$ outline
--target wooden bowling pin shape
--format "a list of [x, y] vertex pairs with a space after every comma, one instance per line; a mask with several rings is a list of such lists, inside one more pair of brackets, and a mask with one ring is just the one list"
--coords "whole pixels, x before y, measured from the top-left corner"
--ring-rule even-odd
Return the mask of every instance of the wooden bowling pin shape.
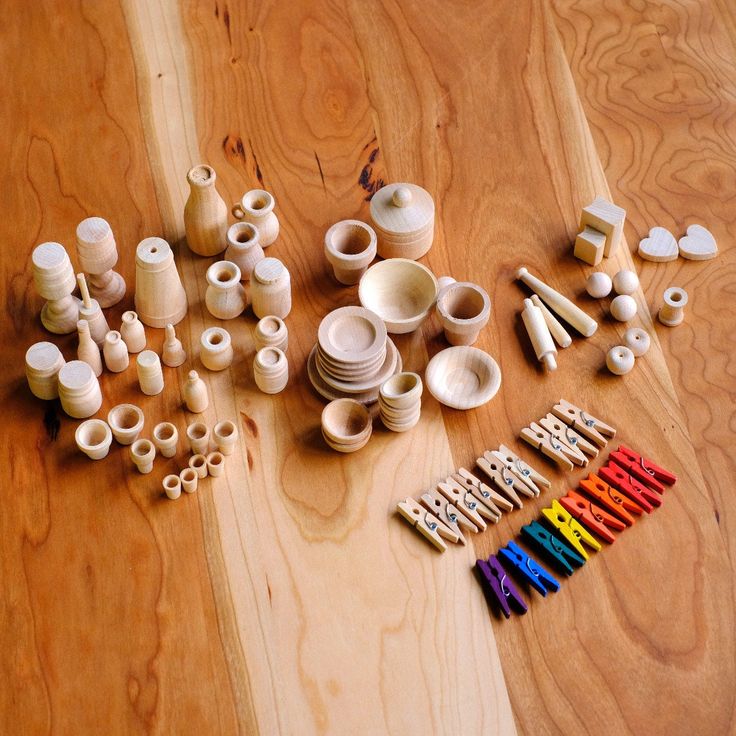
[[118, 253], [114, 237], [109, 223], [101, 217], [90, 217], [80, 222], [76, 230], [77, 252], [82, 270], [87, 274], [90, 293], [102, 308], [107, 308], [120, 302], [125, 294], [126, 284], [122, 276], [113, 269], [118, 260]]
[[213, 168], [204, 164], [191, 168], [187, 175], [190, 192], [184, 211], [184, 221], [187, 242], [191, 251], [200, 256], [214, 256], [226, 249], [227, 217], [227, 206], [215, 188], [216, 174]]
[[38, 292], [47, 301], [41, 309], [41, 322], [48, 331], [57, 334], [70, 334], [76, 331], [76, 326], [79, 316], [79, 300], [72, 296], [76, 284], [75, 275], [68, 254], [61, 244], [54, 242], [47, 242], [35, 247], [32, 256], [32, 265], [34, 281]]
[[165, 329], [165, 337], [162, 354], [162, 360], [165, 365], [169, 367], [177, 367], [183, 364], [186, 359], [186, 353], [183, 348], [181, 341], [177, 338], [174, 326], [169, 323]]
[[79, 307], [79, 318], [88, 322], [89, 326], [89, 332], [95, 343], [99, 346], [104, 345], [105, 336], [109, 331], [109, 327], [106, 319], [97, 301], [91, 298], [85, 277], [82, 272], [77, 275], [77, 280], [82, 298], [82, 303]]

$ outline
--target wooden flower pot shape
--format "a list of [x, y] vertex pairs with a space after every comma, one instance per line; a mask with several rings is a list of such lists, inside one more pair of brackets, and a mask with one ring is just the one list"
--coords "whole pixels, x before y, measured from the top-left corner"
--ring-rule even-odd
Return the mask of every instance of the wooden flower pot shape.
[[344, 220], [332, 225], [325, 234], [324, 244], [325, 256], [332, 267], [336, 280], [340, 283], [346, 285], [356, 284], [376, 256], [377, 248], [377, 239], [375, 231], [369, 225], [357, 220]]
[[122, 445], [130, 445], [137, 439], [144, 425], [145, 418], [141, 409], [133, 404], [119, 404], [112, 408], [108, 414], [107, 421], [117, 442]]
[[240, 282], [241, 275], [240, 270], [236, 264], [229, 261], [220, 261], [211, 265], [206, 272], [206, 278], [208, 285], [205, 296], [205, 303], [211, 315], [222, 320], [232, 319], [240, 315], [245, 309], [247, 305], [246, 292]]
[[477, 339], [481, 329], [486, 325], [489, 319], [491, 304], [490, 299], [486, 291], [479, 286], [469, 282], [455, 282], [445, 287], [439, 294], [437, 301], [437, 312], [447, 340], [451, 345], [472, 345]]
[[227, 232], [227, 249], [224, 256], [225, 260], [235, 263], [239, 268], [241, 273], [241, 280], [245, 281], [250, 280], [252, 272], [256, 264], [265, 257], [264, 251], [260, 241], [260, 235], [257, 227], [249, 222], [239, 222], [232, 225]]
[[112, 441], [112, 433], [107, 423], [99, 419], [90, 419], [81, 423], [77, 428], [75, 434], [75, 441], [79, 449], [92, 460], [97, 460], [105, 458], [108, 454]]
[[212, 256], [221, 253], [226, 247], [227, 219], [227, 206], [215, 188], [216, 174], [213, 168], [204, 164], [191, 168], [186, 177], [191, 191], [184, 210], [184, 220], [186, 237], [190, 250], [199, 256]]
[[272, 244], [278, 236], [280, 227], [278, 219], [274, 211], [275, 205], [275, 198], [266, 190], [254, 189], [245, 193], [239, 202], [232, 207], [232, 213], [235, 218], [255, 225], [258, 230], [261, 248], [265, 248]]
[[163, 328], [168, 324], [176, 325], [187, 313], [187, 298], [169, 244], [161, 238], [151, 237], [140, 242], [136, 250], [136, 270], [135, 307], [141, 322], [152, 327]]

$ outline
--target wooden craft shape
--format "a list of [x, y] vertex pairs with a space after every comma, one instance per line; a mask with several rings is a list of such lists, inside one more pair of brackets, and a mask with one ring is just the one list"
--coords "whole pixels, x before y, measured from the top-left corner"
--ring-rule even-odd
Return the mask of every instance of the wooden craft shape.
[[82, 298], [82, 302], [79, 306], [78, 314], [80, 319], [88, 322], [91, 337], [98, 346], [102, 346], [109, 328], [107, 321], [97, 301], [91, 298], [83, 272], [77, 275], [77, 280]]
[[556, 370], [557, 366], [556, 359], [557, 351], [541, 309], [535, 306], [530, 299], [524, 299], [524, 308], [522, 312], [522, 318], [537, 358], [550, 371]]
[[75, 275], [68, 254], [61, 244], [54, 242], [48, 242], [38, 245], [34, 250], [32, 256], [32, 268], [34, 281], [39, 295], [48, 301], [43, 305], [41, 312], [41, 322], [48, 331], [57, 334], [70, 334], [75, 332], [78, 319], [80, 301], [71, 295], [76, 286]]
[[161, 238], [149, 237], [140, 242], [136, 250], [136, 282], [134, 302], [136, 310], [141, 321], [148, 326], [162, 328], [167, 324], [177, 324], [187, 313], [187, 298], [169, 244]]
[[111, 330], [106, 334], [103, 346], [103, 355], [106, 367], [112, 372], [117, 373], [126, 370], [129, 364], [129, 356], [127, 347], [118, 331]]
[[533, 294], [531, 297], [532, 304], [541, 310], [544, 320], [551, 335], [557, 344], [562, 348], [569, 347], [572, 342], [572, 338], [559, 321], [541, 300], [537, 294]]
[[592, 266], [597, 266], [602, 260], [604, 253], [606, 241], [606, 235], [598, 230], [587, 225], [576, 237], [574, 248], [574, 257]]
[[447, 547], [441, 536], [455, 543], [459, 542], [459, 536], [448, 526], [431, 513], [419, 505], [414, 499], [407, 497], [404, 501], [397, 503], [397, 511], [404, 519], [441, 552], [446, 551]]
[[526, 603], [496, 556], [492, 555], [486, 560], [478, 559], [475, 564], [482, 581], [495, 606], [499, 607], [505, 618], [509, 618], [512, 610], [521, 615], [525, 614], [528, 609]]
[[204, 422], [198, 421], [188, 425], [186, 431], [186, 435], [192, 454], [201, 454], [206, 455], [209, 449], [210, 430]]
[[120, 404], [113, 407], [109, 412], [107, 416], [107, 422], [111, 429], [114, 437], [118, 444], [125, 446], [130, 445], [137, 439], [144, 425], [145, 419], [143, 412], [140, 408], [132, 404]]
[[642, 328], [633, 327], [627, 329], [624, 334], [624, 343], [631, 351], [636, 358], [641, 357], [648, 352], [651, 342], [649, 334]]
[[520, 435], [526, 442], [566, 470], [573, 470], [573, 463], [583, 466], [587, 461], [583, 453], [576, 450], [572, 450], [560, 441], [555, 439], [552, 435], [533, 421], [530, 426], [522, 429]]
[[635, 317], [637, 313], [637, 305], [635, 300], [630, 295], [618, 295], [612, 301], [610, 307], [611, 316], [616, 320], [621, 322], [625, 322], [629, 321]]
[[514, 503], [506, 497], [501, 495], [479, 479], [476, 475], [461, 466], [457, 472], [451, 476], [455, 481], [472, 491], [477, 498], [487, 505], [499, 515], [503, 512], [508, 512], [514, 510]]
[[586, 281], [586, 291], [592, 298], [599, 299], [605, 298], [611, 293], [613, 286], [611, 277], [604, 272], [598, 271], [590, 274]]
[[552, 413], [548, 413], [545, 417], [539, 420], [539, 424], [557, 439], [561, 441], [572, 450], [578, 449], [590, 457], [597, 457], [599, 453], [598, 447], [592, 443], [565, 423]]
[[557, 592], [560, 588], [560, 584], [544, 567], [531, 557], [514, 542], [510, 541], [505, 547], [499, 550], [499, 556], [545, 598], [548, 591]]
[[514, 505], [518, 508], [523, 508], [523, 503], [518, 494], [530, 497], [535, 495], [531, 488], [513, 473], [509, 471], [504, 463], [500, 461], [490, 453], [486, 452], [482, 457], [477, 458], [476, 464], [495, 485], [501, 492], [505, 494]]
[[344, 220], [334, 224], [327, 230], [324, 240], [324, 250], [326, 258], [332, 267], [335, 278], [338, 282], [344, 285], [353, 285], [357, 283], [375, 258], [377, 250], [377, 237], [375, 231], [368, 225], [358, 220]]
[[167, 458], [173, 457], [176, 454], [178, 441], [178, 431], [175, 425], [170, 422], [161, 422], [154, 427], [152, 435], [153, 442], [156, 447], [158, 453]]
[[581, 434], [601, 447], [605, 446], [609, 438], [614, 438], [616, 430], [602, 421], [564, 399], [560, 400], [552, 409], [552, 413]]
[[597, 329], [598, 325], [593, 319], [571, 301], [528, 272], [528, 268], [522, 267], [516, 273], [516, 278], [524, 283], [544, 301], [551, 310], [585, 337], [590, 337]]
[[697, 224], [693, 224], [688, 227], [686, 236], [680, 238], [678, 245], [679, 251], [679, 255], [690, 260], [708, 260], [716, 257], [718, 253], [717, 243], [713, 235], [704, 227]]
[[245, 193], [239, 202], [232, 207], [232, 213], [235, 218], [252, 224], [257, 227], [262, 248], [268, 247], [277, 239], [280, 227], [278, 218], [275, 213], [275, 197], [265, 190], [255, 189]]
[[512, 469], [523, 481], [532, 486], [535, 491], [535, 495], [539, 495], [539, 490], [535, 486], [543, 486], [547, 488], [551, 488], [551, 481], [518, 456], [502, 443], [497, 450], [491, 453], [499, 459], [507, 463], [512, 465]]
[[174, 474], [170, 474], [165, 476], [162, 482], [162, 486], [165, 494], [169, 499], [174, 500], [178, 499], [181, 495], [182, 488], [182, 484], [180, 476]]
[[372, 417], [364, 405], [352, 399], [344, 398], [329, 402], [323, 410], [321, 416], [321, 426], [322, 434], [328, 446], [336, 451], [344, 453], [350, 453], [358, 450], [365, 446], [372, 435]]
[[251, 295], [253, 312], [259, 319], [271, 315], [285, 319], [291, 311], [291, 281], [289, 272], [282, 262], [275, 258], [267, 257], [257, 263], [253, 269], [251, 283]]
[[226, 320], [233, 319], [241, 314], [247, 306], [247, 299], [245, 289], [240, 283], [241, 275], [240, 270], [236, 264], [228, 261], [220, 261], [212, 264], [206, 272], [206, 279], [208, 286], [205, 295], [205, 303], [210, 314], [217, 319]]
[[554, 499], [550, 508], [542, 509], [542, 513], [547, 521], [563, 538], [572, 548], [586, 560], [590, 557], [583, 544], [587, 545], [591, 549], [598, 551], [602, 548], [600, 543], [593, 537], [583, 525], [579, 522], [560, 504], [558, 500]]
[[[180, 471], [179, 476], [181, 482], [181, 486], [183, 491], [190, 494], [197, 491], [199, 478], [197, 471], [194, 468], [188, 467]], [[205, 468], [206, 466], [206, 459], [205, 461]]]
[[237, 426], [232, 420], [221, 420], [214, 426], [212, 434], [213, 440], [219, 452], [228, 457], [233, 454], [239, 435]]
[[613, 290], [619, 295], [631, 295], [635, 293], [639, 286], [639, 279], [637, 275], [634, 271], [626, 269], [622, 269], [615, 274], [612, 281]]
[[665, 228], [657, 226], [650, 229], [648, 237], [643, 238], [639, 243], [638, 250], [638, 254], [642, 259], [654, 262], [664, 262], [676, 260], [678, 256], [678, 245], [676, 240], [672, 234]]
[[103, 369], [101, 352], [99, 347], [91, 337], [89, 329], [89, 324], [86, 320], [80, 319], [77, 324], [78, 337], [77, 358], [89, 364], [98, 378], [101, 374]]
[[200, 338], [200, 359], [204, 367], [212, 371], [220, 371], [228, 368], [231, 364], [234, 356], [231, 338], [229, 333], [222, 328], [216, 327], [210, 327], [203, 331]]
[[633, 525], [635, 518], [632, 514], [641, 515], [644, 511], [638, 504], [606, 483], [594, 474], [590, 474], [587, 479], [581, 479], [579, 483], [582, 489], [602, 506], [620, 519], [628, 526]]
[[[493, 511], [480, 501], [468, 490], [448, 478], [443, 482], [439, 482], [436, 487], [440, 492], [481, 530], [485, 530], [487, 526], [483, 516], [495, 523], [500, 517], [496, 516]], [[481, 506], [483, 511], [481, 516]]]
[[120, 333], [122, 338], [125, 343], [130, 354], [137, 354], [144, 350], [146, 346], [146, 335], [144, 326], [135, 311], [129, 310], [122, 314]]
[[183, 399], [188, 410], [193, 413], [200, 413], [206, 410], [209, 404], [208, 393], [206, 385], [199, 376], [197, 371], [193, 370], [189, 372], [187, 380], [183, 389]]
[[171, 323], [165, 326], [165, 336], [162, 353], [162, 360], [165, 365], [169, 367], [177, 367], [183, 364], [187, 358], [181, 342], [176, 335], [175, 328]]
[[75, 441], [79, 450], [93, 460], [99, 460], [104, 458], [108, 455], [112, 439], [112, 433], [107, 423], [99, 419], [88, 419], [80, 424], [75, 431]]
[[188, 466], [195, 471], [199, 479], [207, 478], [208, 472], [206, 457], [202, 454], [194, 454], [189, 461]]
[[626, 525], [621, 520], [607, 512], [574, 490], [570, 490], [566, 496], [559, 499], [561, 505], [575, 518], [582, 523], [591, 531], [604, 541], [610, 544], [614, 543], [616, 538], [611, 529], [619, 531], [626, 529]]
[[626, 213], [624, 209], [610, 202], [602, 197], [596, 197], [592, 203], [582, 209], [579, 227], [579, 231], [587, 227], [591, 227], [605, 234], [606, 238], [604, 249], [604, 256], [611, 257], [616, 254], [622, 237]]
[[465, 527], [465, 529], [474, 533], [478, 532], [478, 528], [461, 512], [440, 493], [436, 490], [429, 490], [421, 496], [420, 502], [433, 514], [450, 528], [457, 535], [459, 543], [466, 544], [466, 541], [459, 526]]
[[672, 327], [681, 324], [684, 318], [684, 308], [687, 304], [688, 300], [688, 294], [684, 289], [677, 287], [671, 287], [665, 290], [663, 297], [664, 304], [660, 309], [658, 313], [658, 318], [660, 322], [666, 326]]
[[261, 391], [267, 394], [276, 394], [281, 392], [287, 385], [289, 374], [288, 361], [284, 352], [277, 348], [267, 347], [258, 351], [254, 359], [253, 368], [255, 383]]
[[156, 451], [155, 447], [151, 441], [147, 439], [137, 439], [130, 447], [130, 453], [133, 463], [141, 474], [148, 474], [152, 472]]
[[80, 222], [76, 230], [76, 238], [77, 252], [82, 271], [87, 273], [90, 293], [103, 309], [113, 306], [122, 300], [125, 295], [126, 283], [122, 276], [113, 269], [118, 260], [118, 251], [112, 230], [108, 222], [100, 217], [89, 217]]
[[58, 382], [58, 375], [60, 370], [66, 362], [61, 352], [55, 344], [44, 341], [36, 343], [29, 347], [25, 355], [25, 372], [29, 388], [35, 397], [45, 400], [51, 400], [59, 397]]
[[225, 465], [225, 457], [218, 451], [213, 451], [206, 455], [207, 470], [209, 477], [219, 477], [224, 473]]
[[486, 291], [478, 285], [468, 282], [454, 282], [442, 290], [438, 295], [436, 305], [438, 317], [443, 329], [446, 340], [452, 345], [471, 345], [476, 342], [480, 332], [488, 322], [490, 317], [491, 301]]
[[162, 368], [159, 356], [153, 350], [144, 350], [138, 356], [136, 362], [137, 373], [140, 389], [146, 395], [151, 396], [156, 395], [162, 392], [164, 387], [164, 380]]
[[466, 410], [480, 406], [488, 402], [496, 395], [501, 384], [501, 372], [495, 360], [482, 350], [469, 346], [453, 346], [438, 353], [430, 360], [425, 372], [425, 382], [431, 394], [441, 403], [456, 409]]
[[627, 374], [633, 369], [635, 362], [635, 355], [628, 347], [619, 345], [611, 348], [606, 355], [606, 365], [608, 369], [612, 374], [621, 376]]
[[93, 415], [100, 409], [102, 402], [102, 395], [98, 380], [90, 366], [83, 361], [73, 360], [63, 365], [58, 372], [58, 393], [62, 409], [72, 418], [85, 419]]
[[260, 235], [257, 227], [251, 223], [243, 222], [238, 222], [229, 227], [227, 234], [227, 248], [223, 259], [237, 265], [241, 273], [241, 280], [246, 281], [250, 280], [255, 265], [266, 257], [260, 241]]
[[265, 347], [275, 347], [285, 352], [288, 347], [288, 329], [284, 321], [280, 318], [273, 315], [269, 315], [259, 320], [255, 328], [254, 339], [257, 351]]
[[191, 251], [200, 256], [213, 256], [222, 252], [226, 246], [227, 218], [227, 206], [215, 188], [216, 174], [212, 167], [205, 165], [198, 165], [190, 169], [187, 175], [190, 193], [184, 208], [184, 223], [187, 242]]

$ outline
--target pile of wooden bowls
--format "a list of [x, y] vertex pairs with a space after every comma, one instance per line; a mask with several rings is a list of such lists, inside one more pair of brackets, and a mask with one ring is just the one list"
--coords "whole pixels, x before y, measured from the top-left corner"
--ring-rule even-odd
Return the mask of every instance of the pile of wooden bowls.
[[323, 437], [328, 446], [339, 452], [350, 453], [357, 451], [366, 445], [372, 433], [372, 417], [364, 405], [352, 399], [344, 398], [330, 402], [322, 411], [321, 424]]
[[350, 398], [364, 404], [376, 402], [381, 384], [402, 369], [401, 357], [394, 343], [388, 338], [386, 328], [382, 320], [370, 310], [355, 305], [334, 310], [323, 319], [318, 331], [318, 340], [308, 359], [308, 374], [311, 382], [319, 394], [330, 400]]
[[421, 400], [423, 388], [420, 376], [411, 372], [402, 372], [390, 378], [381, 386], [379, 394], [379, 412], [382, 422], [389, 430], [397, 432], [404, 432], [415, 426], [419, 420], [421, 411]]

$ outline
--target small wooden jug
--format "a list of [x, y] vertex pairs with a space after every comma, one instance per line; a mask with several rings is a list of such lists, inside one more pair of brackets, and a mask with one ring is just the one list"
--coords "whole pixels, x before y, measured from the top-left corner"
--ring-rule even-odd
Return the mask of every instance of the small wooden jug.
[[248, 281], [256, 264], [265, 257], [260, 241], [260, 236], [258, 228], [249, 222], [239, 222], [234, 224], [228, 229], [227, 236], [228, 247], [225, 253], [225, 260], [235, 263], [241, 271], [241, 280]]
[[210, 266], [205, 274], [208, 285], [205, 296], [205, 303], [212, 316], [224, 320], [233, 319], [242, 313], [248, 304], [245, 290], [240, 282], [241, 272], [237, 265], [229, 261], [218, 261]]
[[199, 256], [212, 256], [220, 253], [226, 248], [227, 216], [227, 206], [215, 188], [216, 174], [213, 168], [204, 164], [191, 168], [187, 175], [187, 180], [190, 187], [190, 194], [184, 209], [184, 220], [186, 237], [190, 250]]
[[245, 193], [239, 202], [232, 206], [232, 213], [235, 218], [255, 225], [258, 229], [261, 247], [265, 248], [272, 244], [278, 236], [280, 228], [278, 218], [274, 212], [275, 202], [274, 196], [265, 190], [255, 189]]

